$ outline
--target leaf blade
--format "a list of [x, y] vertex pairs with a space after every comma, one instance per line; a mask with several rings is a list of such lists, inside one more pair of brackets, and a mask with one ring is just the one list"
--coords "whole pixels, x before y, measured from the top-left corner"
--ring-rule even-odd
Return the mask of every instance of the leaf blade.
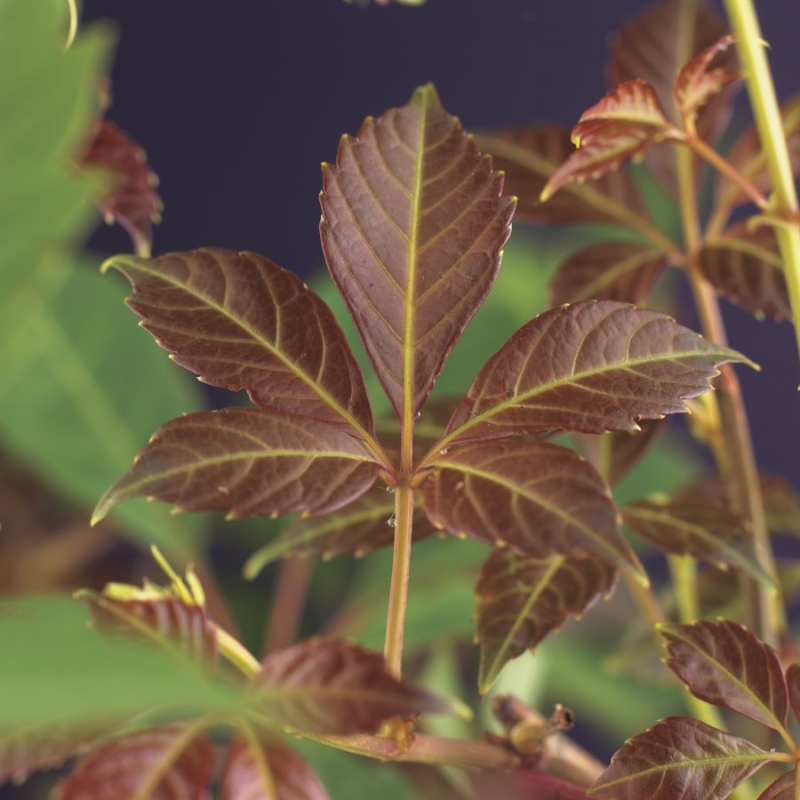
[[177, 505], [180, 510], [228, 511], [231, 518], [302, 511], [323, 513], [346, 504], [368, 489], [375, 480], [377, 465], [359, 441], [340, 428], [324, 423], [271, 410], [230, 408], [214, 412], [200, 412], [175, 419], [160, 428], [137, 457], [132, 468], [109, 489], [98, 503], [92, 520], [97, 523], [118, 502], [148, 495]]
[[594, 244], [571, 255], [560, 265], [550, 284], [551, 306], [591, 299], [615, 300], [639, 305], [645, 302], [667, 266], [667, 261], [661, 251], [637, 243], [612, 241]]
[[698, 254], [698, 261], [702, 273], [717, 291], [758, 318], [769, 317], [777, 321], [792, 320], [790, 301], [782, 260], [774, 231], [766, 226], [749, 232], [743, 223], [726, 231], [721, 236], [707, 243]]
[[210, 740], [201, 733], [206, 724], [176, 724], [143, 730], [108, 742], [87, 756], [60, 786], [57, 793], [58, 800], [100, 800], [109, 796], [125, 797], [134, 800], [171, 797], [175, 792], [189, 800], [201, 800], [206, 794], [213, 766], [213, 750]]
[[[335, 166], [323, 165], [321, 238], [329, 270], [347, 303], [376, 372], [400, 419], [407, 420], [419, 411], [452, 346], [486, 296], [500, 265], [500, 249], [509, 235], [514, 199], [502, 196], [502, 176], [493, 169], [490, 156], [481, 157], [472, 139], [465, 134], [459, 122], [444, 111], [432, 84], [417, 89], [406, 106], [386, 112], [378, 121], [368, 117], [356, 138], [343, 137]], [[457, 283], [462, 291], [451, 291]], [[450, 291], [442, 292], [443, 281]]]
[[[667, 414], [686, 412], [683, 400], [707, 391], [720, 363], [746, 359], [733, 351], [710, 343], [664, 315], [613, 301], [585, 301], [545, 312], [523, 327], [486, 363], [454, 415], [442, 444], [464, 442], [558, 429], [597, 433], [607, 430], [637, 430], [635, 419], [655, 419]], [[619, 391], [621, 381], [626, 391]], [[589, 396], [599, 398], [589, 403]]]
[[455, 535], [463, 534], [501, 547], [507, 545], [519, 552], [535, 558], [546, 558], [555, 553], [595, 557], [626, 570], [643, 583], [647, 580], [643, 569], [618, 528], [617, 515], [608, 488], [594, 468], [574, 452], [550, 443], [504, 439], [485, 444], [467, 445], [439, 454], [432, 465], [435, 471], [424, 485], [424, 508], [433, 525]]
[[449, 705], [440, 698], [397, 679], [388, 673], [383, 657], [357, 645], [338, 640], [318, 639], [307, 640], [269, 655], [262, 661], [262, 669], [251, 681], [252, 699], [274, 723], [310, 732], [338, 734], [375, 732], [383, 721], [393, 716], [448, 711]]
[[730, 567], [743, 569], [769, 591], [774, 592], [778, 589], [773, 580], [760, 565], [752, 543], [752, 537], [741, 517], [722, 506], [698, 501], [691, 502], [677, 501], [641, 501], [629, 504], [622, 509], [622, 515], [627, 525], [638, 535], [660, 549], [673, 554], [694, 556], [716, 568], [725, 570]]
[[561, 627], [570, 615], [578, 617], [591, 608], [602, 595], [606, 596], [613, 590], [617, 575], [615, 570], [594, 559], [557, 556], [549, 560], [528, 559], [506, 550], [495, 550], [482, 567], [475, 589], [477, 604], [476, 619], [477, 637], [481, 645], [479, 684], [481, 694], [485, 694], [508, 662], [527, 650], [533, 650], [552, 631]]
[[610, 790], [616, 800], [640, 800], [644, 796], [656, 800], [673, 800], [677, 797], [702, 797], [706, 800], [721, 800], [772, 758], [772, 754], [767, 753], [744, 739], [723, 732], [696, 720], [680, 717], [668, 717], [646, 731], [631, 738], [612, 758], [611, 764], [587, 793], [591, 797]]
[[777, 653], [743, 626], [728, 620], [713, 623], [703, 621], [689, 625], [662, 625], [659, 630], [667, 643], [667, 665], [688, 687], [694, 695], [707, 702], [724, 707], [755, 720], [787, 736], [785, 729], [788, 701], [786, 681]]
[[221, 789], [222, 800], [235, 800], [245, 797], [251, 800], [328, 800], [328, 794], [314, 771], [302, 757], [273, 734], [259, 735], [247, 727], [236, 735], [230, 745], [223, 770]]
[[673, 88], [673, 98], [676, 108], [684, 118], [693, 120], [700, 108], [727, 86], [741, 78], [740, 70], [720, 68], [710, 70], [711, 63], [731, 47], [737, 39], [730, 34], [722, 37], [716, 42], [693, 57], [678, 73]]
[[130, 282], [134, 290], [126, 304], [142, 318], [142, 324], [180, 365], [200, 375], [203, 381], [235, 391], [245, 388], [256, 406], [269, 407], [352, 428], [363, 438], [370, 439], [372, 416], [360, 370], [331, 311], [297, 276], [258, 254], [205, 247], [195, 251], [169, 254], [153, 260], [121, 255], [108, 260], [101, 269], [117, 268]]

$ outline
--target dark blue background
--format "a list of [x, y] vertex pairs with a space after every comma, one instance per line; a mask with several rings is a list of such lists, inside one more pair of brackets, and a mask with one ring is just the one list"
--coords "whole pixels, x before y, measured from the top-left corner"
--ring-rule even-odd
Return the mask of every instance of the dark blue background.
[[[604, 93], [605, 44], [608, 34], [648, 4], [633, 0], [430, 0], [423, 8], [358, 6], [338, 0], [238, 0], [191, 2], [145, 0], [129, 3], [85, 0], [85, 20], [109, 17], [117, 22], [121, 38], [113, 73], [115, 101], [109, 115], [143, 145], [160, 177], [165, 209], [163, 224], [156, 230], [155, 253], [206, 245], [255, 250], [304, 275], [323, 264], [318, 240], [320, 161], [333, 160], [341, 133], [354, 133], [365, 116], [405, 102], [415, 85], [434, 80], [446, 107], [473, 129], [542, 118], [571, 123]], [[741, 370], [761, 463], [800, 482], [797, 359], [791, 326], [756, 322], [727, 306], [732, 343], [763, 365], [760, 376]], [[800, 4], [789, 0], [773, 0], [757, 3], [782, 99], [800, 89], [796, 37], [800, 27]], [[107, 251], [129, 247], [120, 230], [103, 230], [93, 244]]]

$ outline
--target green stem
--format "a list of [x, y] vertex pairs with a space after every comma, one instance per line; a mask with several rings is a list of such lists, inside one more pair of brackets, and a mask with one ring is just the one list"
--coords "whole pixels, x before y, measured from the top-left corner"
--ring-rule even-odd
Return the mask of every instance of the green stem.
[[673, 585], [675, 593], [678, 616], [681, 623], [690, 624], [698, 620], [700, 616], [700, 611], [697, 593], [697, 560], [690, 556], [669, 555], [668, 560]]
[[388, 668], [397, 678], [401, 678], [403, 643], [411, 557], [414, 492], [407, 477], [403, 476], [395, 490], [395, 513], [394, 518], [395, 532], [390, 591], [384, 654]]
[[[723, 0], [733, 31], [737, 37], [738, 51], [743, 65], [749, 97], [771, 180], [773, 191], [771, 202], [773, 212], [784, 219], [797, 221], [798, 201], [783, 125], [758, 19], [752, 0]], [[800, 227], [793, 224], [776, 228], [776, 233], [783, 260], [791, 301], [798, 344], [800, 349]]]

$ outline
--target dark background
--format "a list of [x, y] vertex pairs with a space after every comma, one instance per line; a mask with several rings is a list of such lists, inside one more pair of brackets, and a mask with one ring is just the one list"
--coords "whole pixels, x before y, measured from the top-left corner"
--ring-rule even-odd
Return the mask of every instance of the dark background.
[[[109, 115], [144, 146], [161, 180], [165, 222], [156, 229], [154, 253], [208, 245], [255, 250], [306, 276], [323, 264], [318, 240], [320, 161], [334, 159], [340, 134], [356, 132], [363, 117], [405, 102], [415, 85], [434, 80], [446, 107], [472, 129], [545, 118], [570, 124], [604, 93], [605, 46], [608, 35], [648, 4], [637, 0], [429, 0], [423, 8], [349, 4], [339, 0], [207, 0], [189, 3], [166, 0], [138, 0], [134, 3], [84, 0], [84, 20], [111, 18], [121, 36], [113, 70], [114, 102]], [[791, 326], [757, 322], [725, 304], [732, 344], [763, 365], [762, 374], [741, 369], [759, 460], [766, 469], [782, 473], [800, 485], [797, 356]], [[800, 26], [800, 3], [789, 0], [758, 2], [764, 37], [772, 44], [771, 59], [781, 100], [800, 90], [796, 36]], [[96, 235], [92, 245], [107, 252], [129, 248], [121, 230], [107, 228]]]

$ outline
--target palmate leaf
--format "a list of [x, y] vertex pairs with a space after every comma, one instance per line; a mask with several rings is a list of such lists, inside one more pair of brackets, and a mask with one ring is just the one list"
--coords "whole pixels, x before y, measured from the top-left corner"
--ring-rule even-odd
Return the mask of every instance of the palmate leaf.
[[[257, 576], [265, 566], [280, 558], [301, 558], [320, 555], [326, 560], [345, 553], [354, 553], [357, 558], [392, 544], [394, 539], [394, 530], [389, 523], [395, 512], [395, 497], [386, 491], [386, 487], [376, 485], [348, 506], [321, 517], [300, 518], [291, 523], [276, 539], [254, 553], [245, 564], [244, 573], [249, 580]], [[413, 520], [413, 542], [418, 542], [428, 537], [434, 532], [422, 510], [420, 498], [417, 502]]]
[[667, 414], [686, 412], [684, 400], [705, 392], [721, 363], [747, 360], [729, 348], [713, 344], [662, 314], [613, 301], [585, 301], [544, 312], [522, 328], [484, 366], [450, 422], [445, 444], [503, 437], [559, 429], [595, 433], [611, 430], [637, 430], [637, 419], [655, 419]]
[[274, 724], [315, 733], [344, 734], [360, 732], [373, 734], [384, 720], [397, 715], [407, 716], [428, 712], [445, 712], [451, 709], [445, 700], [397, 679], [389, 673], [382, 656], [357, 645], [338, 640], [314, 638], [268, 655], [262, 663], [261, 671], [251, 680], [250, 689], [253, 702]]
[[213, 767], [213, 749], [210, 741], [203, 733], [203, 727], [196, 724], [177, 723], [147, 729], [115, 739], [101, 746], [80, 763], [72, 775], [57, 787], [54, 800], [109, 800], [114, 797], [129, 800], [172, 800], [179, 797], [183, 800], [202, 800], [206, 798]]
[[155, 189], [157, 177], [148, 165], [145, 153], [133, 140], [110, 120], [99, 119], [81, 161], [83, 168], [100, 168], [110, 174], [111, 183], [97, 201], [107, 220], [117, 222], [125, 228], [131, 237], [136, 252], [148, 252], [152, 241], [152, 224], [160, 221], [160, 213], [163, 207], [161, 199]]
[[622, 509], [623, 520], [637, 535], [666, 552], [681, 555], [691, 555], [719, 569], [738, 568], [748, 573], [770, 591], [774, 591], [776, 587], [770, 577], [760, 565], [753, 545], [752, 536], [741, 517], [721, 505], [697, 500], [678, 500], [669, 501], [641, 501], [629, 504]]
[[592, 184], [571, 183], [545, 203], [541, 203], [539, 198], [548, 180], [574, 151], [568, 128], [549, 124], [535, 124], [497, 130], [478, 136], [477, 140], [481, 148], [493, 156], [496, 167], [505, 172], [505, 190], [518, 197], [516, 216], [530, 222], [555, 223], [588, 222], [608, 222], [621, 223], [629, 212], [643, 213], [643, 204], [635, 183], [625, 170], [612, 171]]
[[788, 705], [787, 686], [779, 657], [775, 651], [740, 624], [726, 620], [717, 622], [702, 621], [691, 625], [662, 625], [659, 629], [667, 644], [667, 665], [687, 686], [694, 695], [707, 702], [730, 709], [784, 733]]
[[148, 497], [175, 504], [177, 509], [185, 511], [227, 511], [231, 519], [251, 516], [305, 511], [322, 514], [345, 505], [366, 491], [374, 483], [377, 467], [361, 442], [339, 427], [273, 410], [230, 408], [218, 411], [196, 413], [175, 419], [159, 428], [134, 461], [132, 468], [109, 489], [99, 502], [93, 516], [93, 523], [102, 519], [115, 504], [138, 497]]
[[424, 508], [433, 525], [455, 535], [464, 535], [502, 547], [506, 545], [527, 556], [544, 560], [555, 554], [596, 557], [609, 564], [623, 568], [646, 584], [646, 577], [638, 560], [619, 530], [616, 511], [607, 486], [593, 467], [573, 451], [547, 442], [504, 440], [455, 448], [438, 455], [432, 465], [435, 471], [424, 485]]
[[721, 731], [697, 720], [680, 717], [668, 717], [646, 731], [631, 738], [612, 758], [611, 764], [590, 789], [587, 795], [625, 800], [674, 800], [678, 798], [702, 798], [706, 800], [722, 800], [773, 757], [773, 753], [766, 752], [744, 739]]
[[610, 241], [593, 244], [569, 256], [559, 267], [550, 284], [551, 302], [552, 306], [590, 299], [602, 299], [622, 301], [640, 305], [645, 303], [658, 280], [667, 267], [667, 260], [661, 251], [633, 242]]
[[646, 81], [630, 80], [619, 85], [583, 114], [571, 134], [572, 140], [578, 148], [552, 176], [542, 191], [540, 199], [544, 202], [568, 183], [601, 177], [631, 158], [640, 157], [653, 145], [669, 137], [679, 135], [666, 118], [653, 89]]
[[328, 306], [295, 275], [257, 254], [210, 248], [149, 259], [118, 255], [105, 263], [103, 269], [116, 268], [128, 278], [135, 291], [126, 303], [142, 318], [142, 324], [177, 363], [198, 374], [203, 382], [233, 390], [246, 389], [255, 404], [348, 427], [365, 439], [372, 430], [372, 416], [361, 373], [342, 332]]
[[710, 69], [712, 62], [731, 47], [735, 41], [735, 36], [726, 35], [691, 59], [679, 72], [673, 87], [673, 97], [676, 108], [684, 118], [693, 119], [700, 108], [727, 86], [741, 78], [741, 73], [736, 69], [728, 69], [721, 67]]
[[601, 596], [610, 594], [616, 581], [617, 571], [597, 559], [558, 556], [545, 559], [526, 558], [507, 550], [495, 550], [483, 566], [476, 585], [477, 611], [477, 638], [481, 645], [479, 687], [482, 694], [490, 688], [507, 662], [520, 655], [527, 649], [533, 650], [551, 631], [559, 629], [572, 614], [577, 618], [590, 608]]
[[221, 782], [221, 800], [294, 800], [328, 800], [328, 794], [316, 774], [305, 760], [273, 734], [258, 734], [248, 728], [235, 736], [228, 751]]
[[[660, 0], [629, 21], [610, 42], [607, 85], [611, 88], [631, 79], [643, 79], [652, 85], [668, 119], [675, 120], [677, 115], [673, 99], [674, 81], [688, 58], [710, 47], [728, 33], [724, 21], [710, 4], [704, 1], [697, 4], [692, 27], [686, 26], [686, 16], [682, 17], [681, 4], [678, 0]], [[696, 125], [699, 134], [706, 142], [715, 140], [730, 118], [733, 98], [729, 90], [714, 96], [699, 114]], [[674, 152], [669, 148], [656, 148], [647, 153], [647, 164], [664, 187], [673, 194], [677, 193]], [[727, 50], [719, 60], [718, 67], [730, 69], [737, 63], [733, 50]]]
[[450, 350], [489, 291], [500, 264], [501, 248], [509, 234], [515, 200], [502, 196], [503, 176], [493, 169], [491, 156], [482, 156], [457, 119], [445, 113], [432, 84], [417, 89], [406, 106], [366, 120], [356, 138], [342, 137], [336, 165], [323, 165], [321, 240], [330, 272], [343, 295], [382, 384], [404, 424], [409, 424], [427, 397]]
[[793, 319], [783, 265], [774, 230], [769, 227], [761, 227], [751, 231], [743, 224], [734, 227], [708, 243], [700, 252], [698, 259], [703, 274], [716, 290], [758, 318], [770, 317], [779, 321]]

